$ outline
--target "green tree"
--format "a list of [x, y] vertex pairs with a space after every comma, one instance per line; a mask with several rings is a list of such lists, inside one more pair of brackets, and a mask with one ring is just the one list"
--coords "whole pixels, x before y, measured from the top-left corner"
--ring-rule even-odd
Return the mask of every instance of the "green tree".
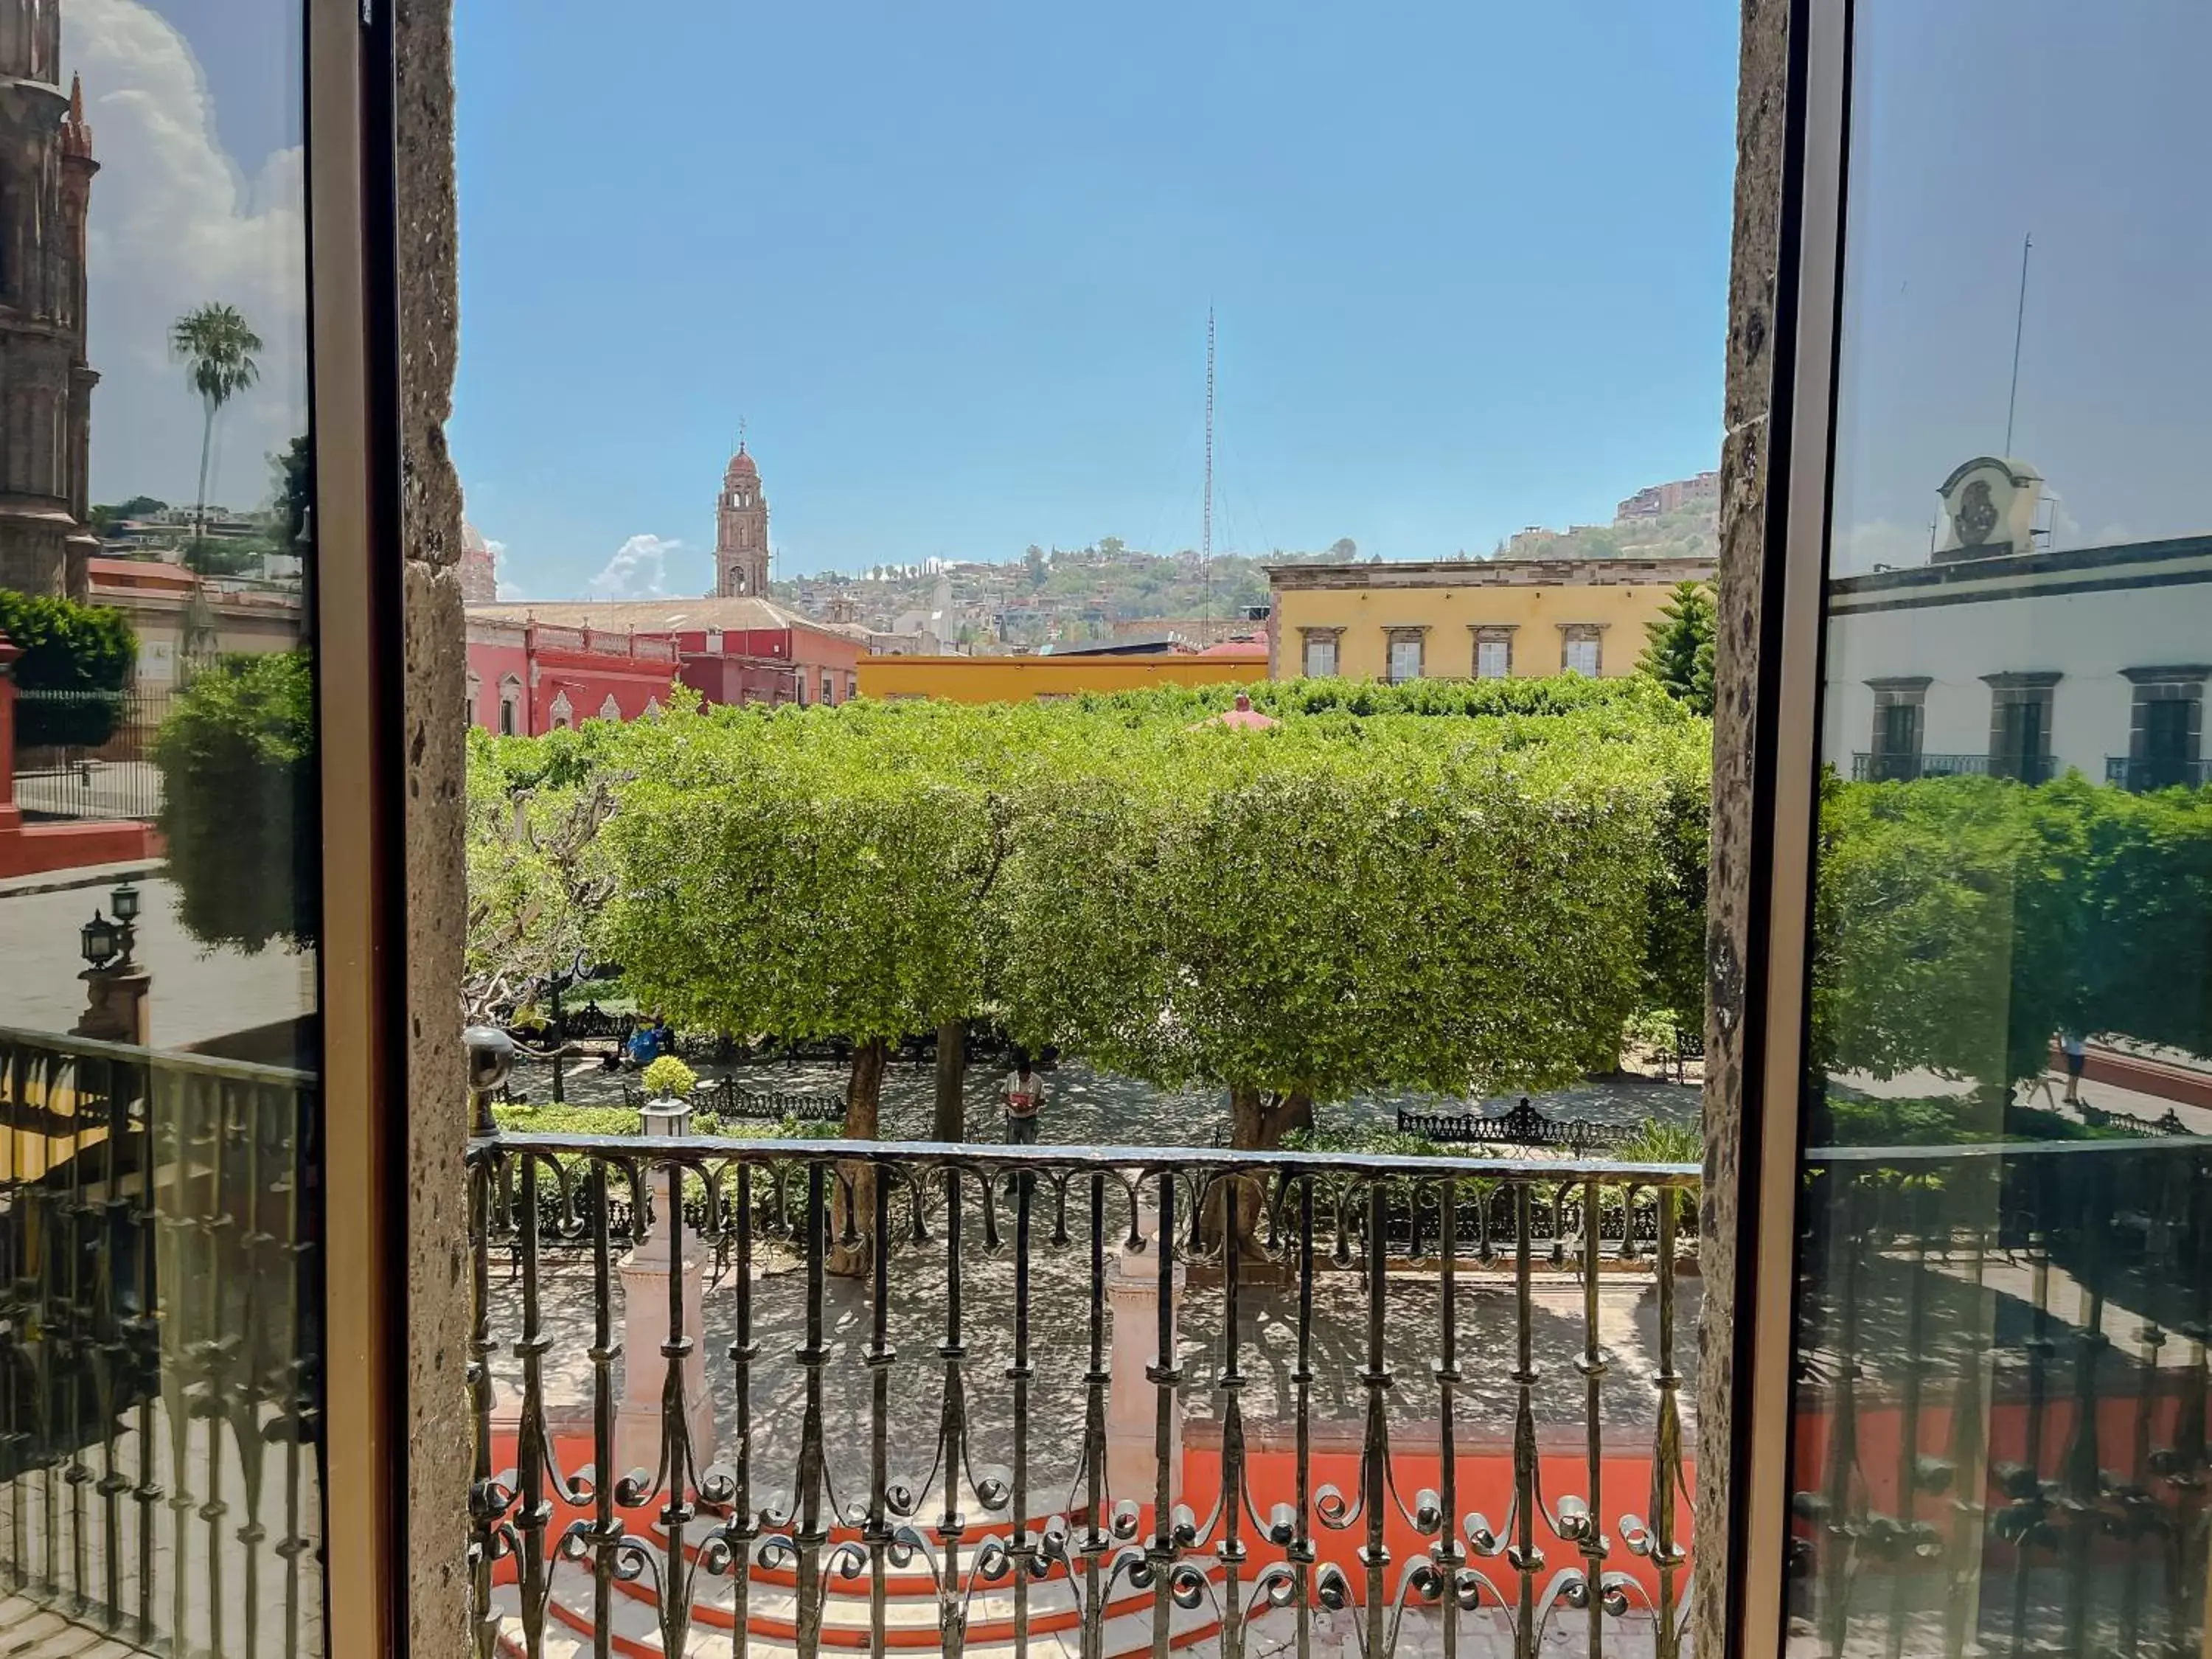
[[107, 740], [116, 726], [137, 658], [137, 639], [122, 611], [52, 596], [27, 594], [0, 588], [0, 632], [23, 653], [12, 672], [21, 696], [17, 704], [16, 742], [22, 746], [58, 745], [95, 747]]
[[1709, 583], [1686, 580], [1676, 585], [1668, 600], [1647, 630], [1647, 643], [1638, 659], [1637, 672], [1654, 680], [1699, 714], [1710, 717], [1713, 712], [1716, 608], [1713, 590]]
[[285, 450], [272, 459], [277, 527], [276, 550], [286, 555], [305, 557], [312, 553], [313, 492], [313, 445], [312, 434], [301, 434], [292, 439]]
[[1444, 1093], [1555, 1084], [1614, 1061], [1622, 1024], [1636, 1000], [1662, 775], [1646, 755], [1585, 732], [1532, 744], [1524, 734], [1417, 720], [1370, 722], [1358, 735], [1330, 721], [1294, 722], [1260, 734], [1216, 727], [1152, 732], [1134, 744], [1093, 734], [1086, 770], [1027, 821], [1010, 866], [1005, 1002], [1015, 1028], [1167, 1087], [1206, 1083], [1228, 1091], [1234, 1146], [1273, 1146], [1320, 1102], [1400, 1087]]
[[96, 535], [106, 538], [122, 522], [165, 510], [167, 503], [142, 494], [118, 503], [94, 505], [90, 510], [88, 523]]
[[2207, 1054], [2212, 1047], [2212, 791], [2184, 788], [2138, 796], [2069, 776], [2037, 787], [1978, 776], [1824, 785], [1814, 958], [1813, 1054], [1820, 1068], [1888, 1077], [1916, 1068], [1976, 1082], [1978, 1122], [1960, 1127], [1994, 1132], [2014, 1085], [2045, 1069], [2055, 1030], [2106, 1031]]
[[470, 730], [465, 806], [468, 909], [465, 941], [464, 1016], [471, 1023], [503, 1021], [546, 979], [599, 958], [598, 925], [614, 884], [612, 865], [599, 834], [613, 808], [615, 786], [621, 774], [617, 745], [599, 721], [580, 732], [559, 731], [538, 739], [495, 738], [474, 727]]
[[152, 755], [164, 784], [159, 825], [167, 847], [168, 872], [179, 889], [179, 919], [200, 942], [256, 953], [272, 943], [303, 948], [314, 945], [319, 929], [321, 871], [313, 673], [309, 655], [302, 651], [216, 659], [179, 693], [156, 734]]
[[171, 327], [170, 343], [173, 358], [185, 365], [190, 384], [203, 401], [204, 418], [192, 554], [197, 557], [204, 534], [213, 428], [218, 413], [234, 396], [258, 382], [258, 367], [255, 354], [264, 349], [264, 343], [234, 306], [210, 301], [179, 317]]
[[[957, 1027], [986, 1002], [989, 954], [1000, 935], [990, 904], [1006, 831], [988, 779], [992, 750], [975, 744], [975, 719], [902, 719], [897, 707], [686, 714], [631, 729], [635, 775], [624, 781], [606, 833], [618, 878], [605, 921], [606, 946], [640, 997], [681, 1021], [735, 1032], [848, 1040], [853, 1047], [843, 1127], [848, 1139], [878, 1135], [881, 1083], [890, 1043], [907, 1034]], [[866, 1171], [849, 1171], [853, 1200], [868, 1214]]]

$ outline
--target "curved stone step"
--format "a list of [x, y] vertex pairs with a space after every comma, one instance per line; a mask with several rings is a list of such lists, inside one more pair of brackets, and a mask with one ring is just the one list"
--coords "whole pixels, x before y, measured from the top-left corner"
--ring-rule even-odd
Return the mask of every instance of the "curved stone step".
[[[937, 1580], [919, 1553], [903, 1565], [888, 1560], [884, 1583], [886, 1597], [916, 1596], [936, 1599]], [[766, 1565], [758, 1561], [758, 1542], [750, 1576], [753, 1583], [796, 1590], [799, 1565], [787, 1551], [778, 1565]], [[842, 1591], [866, 1597], [873, 1574], [871, 1562], [853, 1577], [833, 1577], [834, 1584]], [[1000, 1525], [963, 1540], [963, 1565], [972, 1566], [979, 1544], [988, 1536], [1007, 1537], [1009, 1529]], [[1032, 1579], [1033, 1583], [1061, 1583], [1068, 1577], [1066, 1569], [1054, 1562], [1042, 1579]], [[657, 1521], [649, 1527], [649, 1534], [665, 1555], [667, 1543], [665, 1526]], [[839, 1528], [832, 1534], [833, 1544], [859, 1539], [851, 1528]], [[696, 1562], [702, 1547], [700, 1539], [686, 1539], [685, 1555]], [[1033, 1521], [1030, 1530], [1042, 1534], [1043, 1523]], [[1119, 1549], [1123, 1544], [1118, 1540], [1111, 1547]]]
[[[872, 1618], [866, 1580], [832, 1577], [826, 1582], [821, 1640], [828, 1647], [864, 1649], [871, 1645]], [[898, 1649], [932, 1649], [939, 1644], [939, 1605], [931, 1580], [928, 1594], [885, 1595], [885, 1646]], [[995, 1584], [979, 1583], [965, 1601], [969, 1644], [1014, 1639], [1015, 1598], [1011, 1575]], [[765, 1583], [754, 1577], [745, 1614], [752, 1633], [787, 1640], [796, 1638], [799, 1601], [796, 1587]], [[1029, 1595], [1029, 1628], [1032, 1636], [1080, 1630], [1081, 1604], [1066, 1579], [1032, 1580]], [[693, 1618], [725, 1632], [736, 1628], [735, 1584], [729, 1577], [702, 1578], [694, 1583]], [[1151, 1613], [1153, 1591], [1123, 1583], [1117, 1586], [1107, 1605], [1108, 1618]], [[650, 1606], [656, 1595], [649, 1582], [617, 1583], [617, 1591]]]
[[[582, 1659], [594, 1650], [591, 1579], [573, 1571], [555, 1574], [542, 1646], [543, 1659]], [[607, 1645], [623, 1659], [668, 1659], [654, 1604], [622, 1594], [612, 1599]], [[1138, 1610], [1113, 1612], [1102, 1626], [1102, 1659], [1134, 1659], [1152, 1650], [1152, 1616], [1147, 1603]], [[1210, 1602], [1194, 1609], [1170, 1608], [1170, 1647], [1180, 1650], [1218, 1638], [1220, 1626]], [[501, 1651], [509, 1659], [525, 1659], [527, 1651], [516, 1589], [504, 1585], [494, 1592]], [[1063, 1630], [1039, 1630], [1033, 1622], [1026, 1652], [1030, 1659], [1079, 1659], [1082, 1647], [1079, 1623]], [[729, 1659], [732, 1632], [695, 1617], [687, 1632], [683, 1659]], [[1001, 1635], [984, 1634], [972, 1620], [963, 1651], [968, 1659], [1021, 1659], [1009, 1628]], [[747, 1637], [744, 1651], [754, 1659], [795, 1659], [799, 1648], [790, 1635], [755, 1628]], [[928, 1609], [932, 1622], [915, 1643], [898, 1642], [887, 1635], [887, 1644], [908, 1652], [942, 1650], [933, 1609]], [[823, 1646], [863, 1651], [869, 1646], [864, 1601], [858, 1638], [833, 1641], [825, 1627]]]

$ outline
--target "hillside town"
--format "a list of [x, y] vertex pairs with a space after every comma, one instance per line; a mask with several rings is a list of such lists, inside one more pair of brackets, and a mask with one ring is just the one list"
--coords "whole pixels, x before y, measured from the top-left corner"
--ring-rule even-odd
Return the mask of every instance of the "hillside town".
[[[595, 717], [628, 719], [662, 708], [675, 683], [709, 702], [838, 704], [857, 696], [994, 702], [1165, 684], [1194, 685], [1274, 678], [1478, 678], [1577, 672], [1594, 678], [1628, 673], [1675, 584], [1711, 578], [1717, 475], [1651, 485], [1622, 501], [1613, 526], [1520, 532], [1486, 557], [1412, 562], [1365, 554], [1348, 538], [1320, 552], [1251, 556], [1146, 552], [1109, 536], [1080, 549], [1030, 547], [1020, 561], [946, 560], [775, 579], [768, 491], [758, 461], [743, 441], [726, 465], [716, 500], [715, 592], [702, 596], [588, 600], [500, 599], [498, 555], [483, 535], [468, 529], [459, 569], [468, 611], [471, 723], [492, 732], [528, 736]], [[1393, 595], [1388, 623], [1363, 627], [1361, 608], [1378, 589]]]

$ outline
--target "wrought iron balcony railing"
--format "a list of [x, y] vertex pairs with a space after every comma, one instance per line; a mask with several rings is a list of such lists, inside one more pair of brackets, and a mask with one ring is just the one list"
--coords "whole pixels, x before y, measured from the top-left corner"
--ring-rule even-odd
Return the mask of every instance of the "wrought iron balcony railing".
[[1972, 775], [2006, 777], [2028, 783], [2046, 783], [2057, 775], [2059, 769], [2054, 757], [2047, 754], [2004, 757], [1984, 754], [1894, 754], [1859, 751], [1852, 756], [1851, 777], [1857, 781], [1911, 781], [1923, 778]]
[[318, 1087], [307, 1073], [0, 1029], [0, 1593], [23, 1593], [137, 1645], [251, 1659], [319, 1651], [321, 1505], [319, 1462]]
[[2136, 793], [2179, 787], [2197, 787], [2212, 781], [2212, 762], [2168, 757], [2116, 756], [2106, 757], [2106, 781]]
[[913, 1646], [969, 1655], [1310, 1651], [1322, 1640], [1370, 1656], [1443, 1643], [1532, 1653], [1545, 1638], [1670, 1656], [1679, 1652], [1689, 1574], [1683, 1323], [1696, 1170], [1562, 1161], [485, 1133], [471, 1146], [477, 1451], [471, 1550], [480, 1653], [732, 1651], [806, 1654]]
[[2176, 1138], [1809, 1152], [1797, 1248], [1799, 1360], [1793, 1439], [1792, 1648], [1833, 1659], [1860, 1654], [2197, 1653], [2203, 1636], [2212, 1457], [2208, 1457], [2208, 1340], [2212, 1340], [2212, 1139]]

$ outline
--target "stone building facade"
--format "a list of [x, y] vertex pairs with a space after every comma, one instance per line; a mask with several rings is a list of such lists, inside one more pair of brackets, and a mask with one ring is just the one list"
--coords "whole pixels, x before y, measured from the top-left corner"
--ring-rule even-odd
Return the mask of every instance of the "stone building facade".
[[496, 558], [489, 543], [477, 528], [465, 520], [462, 527], [462, 549], [457, 563], [464, 605], [489, 604], [498, 599]]
[[80, 84], [62, 89], [60, 0], [0, 0], [0, 587], [82, 597], [97, 542], [87, 526], [90, 396], [99, 377], [86, 362], [86, 231], [91, 181], [97, 168]]
[[715, 564], [717, 580], [715, 596], [722, 598], [766, 598], [769, 582], [769, 510], [755, 461], [747, 454], [743, 440], [727, 467], [718, 505]]

